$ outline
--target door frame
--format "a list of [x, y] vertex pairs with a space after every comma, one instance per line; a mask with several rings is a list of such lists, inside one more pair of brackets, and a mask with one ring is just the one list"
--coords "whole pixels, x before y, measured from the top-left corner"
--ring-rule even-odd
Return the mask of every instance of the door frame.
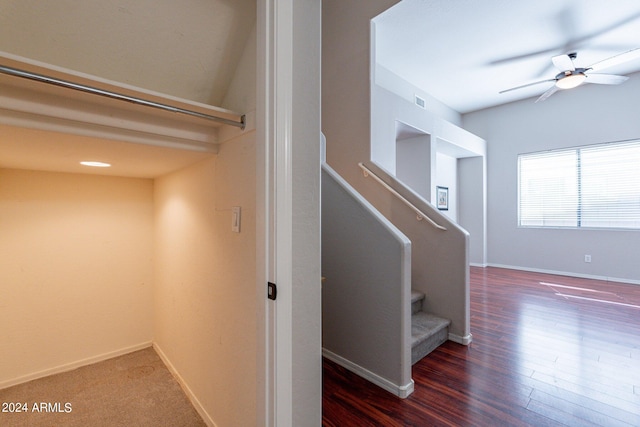
[[[262, 326], [258, 347], [258, 374], [257, 425], [272, 426], [292, 426], [293, 401], [292, 372], [292, 303], [291, 298], [292, 280], [292, 181], [291, 168], [292, 162], [291, 143], [292, 121], [292, 48], [293, 6], [291, 0], [258, 0], [257, 27], [257, 193], [258, 201], [257, 234], [258, 296], [264, 303], [259, 302], [258, 325]], [[267, 282], [276, 283], [278, 289], [277, 300], [267, 299]]]

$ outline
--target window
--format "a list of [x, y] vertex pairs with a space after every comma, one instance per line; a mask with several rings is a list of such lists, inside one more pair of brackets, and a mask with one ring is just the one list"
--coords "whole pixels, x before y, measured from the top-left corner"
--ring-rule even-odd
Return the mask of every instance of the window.
[[632, 141], [529, 154], [518, 155], [518, 226], [523, 227], [579, 227], [640, 229], [640, 141]]

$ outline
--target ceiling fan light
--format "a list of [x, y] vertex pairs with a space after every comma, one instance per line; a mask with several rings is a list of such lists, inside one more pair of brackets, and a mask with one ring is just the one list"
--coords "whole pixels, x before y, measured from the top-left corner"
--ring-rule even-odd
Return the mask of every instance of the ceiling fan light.
[[574, 73], [576, 74], [571, 74], [565, 77], [558, 79], [555, 84], [557, 88], [562, 89], [569, 89], [577, 87], [585, 81], [586, 77], [585, 73]]

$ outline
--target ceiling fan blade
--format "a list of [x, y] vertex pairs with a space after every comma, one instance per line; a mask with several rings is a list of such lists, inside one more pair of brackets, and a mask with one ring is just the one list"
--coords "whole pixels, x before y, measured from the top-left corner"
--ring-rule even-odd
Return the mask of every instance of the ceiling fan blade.
[[591, 65], [588, 69], [596, 71], [615, 66], [635, 59], [640, 58], [640, 48], [636, 48], [625, 52], [608, 58]]
[[554, 85], [551, 87], [540, 96], [535, 102], [536, 103], [544, 101], [552, 95], [557, 91], [560, 89], [556, 88], [558, 87]]
[[555, 67], [562, 71], [574, 71], [575, 67], [572, 60], [569, 55], [563, 54], [565, 55], [560, 55], [552, 57], [552, 61]]
[[545, 79], [547, 80], [543, 80], [530, 83], [515, 87], [500, 91], [500, 94], [504, 93], [523, 88], [547, 82], [555, 81], [555, 79]]
[[585, 82], [589, 83], [600, 84], [615, 85], [620, 84], [624, 82], [630, 78], [626, 76], [615, 75], [609, 74], [588, 74], [587, 72]]

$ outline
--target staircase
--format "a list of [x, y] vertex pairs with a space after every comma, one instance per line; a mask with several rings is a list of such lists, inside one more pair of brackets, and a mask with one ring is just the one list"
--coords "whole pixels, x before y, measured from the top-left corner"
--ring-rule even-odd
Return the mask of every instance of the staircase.
[[412, 319], [411, 333], [412, 337], [412, 365], [416, 363], [443, 343], [448, 340], [448, 328], [451, 322], [447, 320], [422, 311], [425, 295], [420, 292], [412, 290], [411, 295]]

